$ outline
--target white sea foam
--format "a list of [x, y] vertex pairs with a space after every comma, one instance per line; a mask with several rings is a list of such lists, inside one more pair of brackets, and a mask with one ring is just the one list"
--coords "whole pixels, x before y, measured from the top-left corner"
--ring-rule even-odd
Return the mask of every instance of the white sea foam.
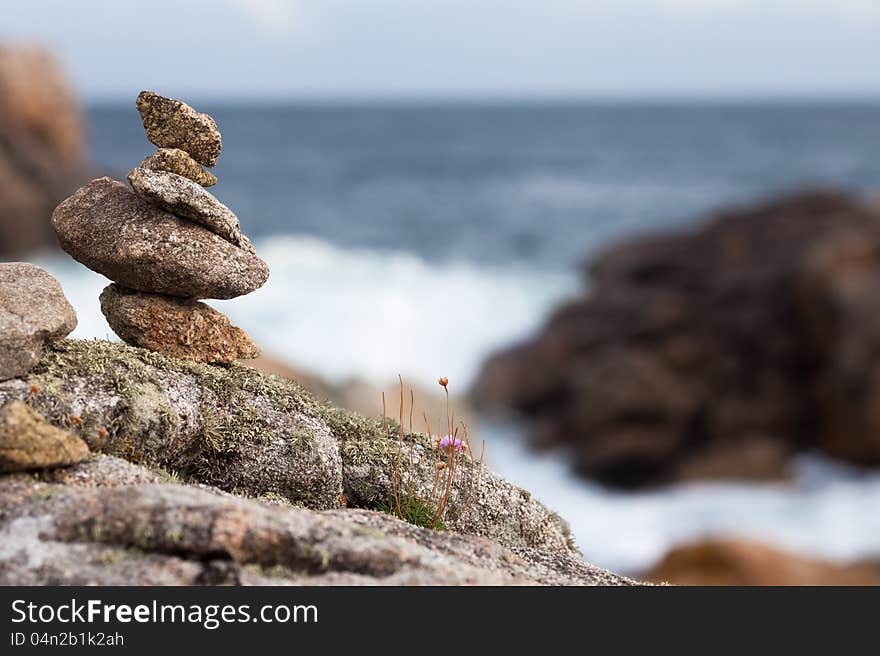
[[[251, 334], [266, 352], [334, 380], [357, 376], [383, 383], [400, 373], [414, 382], [430, 384], [443, 374], [461, 391], [471, 382], [482, 360], [497, 348], [532, 332], [559, 300], [571, 294], [577, 283], [573, 276], [559, 273], [540, 273], [514, 267], [481, 266], [466, 262], [433, 264], [406, 252], [381, 252], [364, 249], [345, 249], [313, 237], [287, 236], [261, 240], [256, 246], [259, 253], [268, 262], [272, 272], [267, 285], [250, 295], [228, 301], [209, 301]], [[113, 334], [101, 314], [97, 298], [108, 281], [63, 255], [37, 259], [58, 278], [77, 311], [80, 323], [73, 336], [111, 338]]]
[[637, 573], [652, 565], [672, 546], [709, 536], [746, 537], [800, 553], [842, 560], [880, 556], [880, 474], [856, 470], [813, 456], [797, 459], [795, 476], [791, 483], [690, 483], [647, 492], [620, 492], [584, 481], [573, 473], [563, 453], [548, 454], [529, 451], [517, 429], [509, 425], [489, 424], [482, 426], [490, 467], [527, 489], [569, 521], [574, 536], [586, 559], [617, 572]]

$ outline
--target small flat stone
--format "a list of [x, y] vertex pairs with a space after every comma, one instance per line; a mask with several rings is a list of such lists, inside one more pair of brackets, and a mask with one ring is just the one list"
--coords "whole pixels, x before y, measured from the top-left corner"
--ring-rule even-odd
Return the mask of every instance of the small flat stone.
[[198, 163], [210, 167], [215, 165], [222, 147], [221, 137], [214, 119], [206, 114], [200, 113], [185, 103], [165, 97], [150, 91], [143, 91], [137, 96], [136, 107], [141, 116], [149, 140], [155, 145], [161, 148], [179, 148], [191, 155]]
[[26, 263], [0, 263], [0, 380], [23, 376], [36, 364], [42, 353], [42, 347], [46, 342], [65, 337], [77, 326], [76, 313], [65, 297], [60, 285], [54, 277], [39, 267]]
[[243, 241], [237, 216], [208, 191], [188, 178], [171, 172], [150, 170], [145, 168], [136, 168], [129, 172], [127, 179], [136, 193], [151, 203], [176, 215], [192, 220], [235, 245], [253, 253], [253, 248], [249, 241]]
[[75, 435], [52, 425], [22, 401], [13, 401], [0, 408], [0, 472], [5, 473], [52, 467], [72, 465], [85, 460], [89, 455], [89, 448], [82, 439]]
[[226, 316], [201, 302], [133, 291], [111, 283], [102, 293], [100, 299], [102, 311], [115, 333], [127, 343], [178, 358], [208, 363], [226, 363], [241, 359], [252, 359], [259, 356], [260, 349], [241, 328], [232, 325]]
[[199, 225], [158, 208], [136, 194], [125, 184], [105, 177], [90, 182], [59, 205], [52, 214], [52, 222], [63, 249], [77, 260], [93, 270], [130, 289], [187, 298], [210, 298], [227, 299], [250, 293], [263, 285], [269, 276], [268, 265], [254, 254], [236, 246]]
[[217, 183], [216, 176], [202, 168], [189, 154], [178, 148], [159, 148], [154, 154], [144, 159], [139, 166], [146, 169], [171, 172], [183, 176], [204, 187], [211, 187]]

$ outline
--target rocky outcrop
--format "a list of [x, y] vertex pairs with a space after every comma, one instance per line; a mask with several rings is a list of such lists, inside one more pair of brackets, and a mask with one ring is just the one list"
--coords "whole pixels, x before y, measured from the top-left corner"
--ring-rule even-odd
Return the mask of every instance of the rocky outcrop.
[[838, 563], [819, 558], [799, 556], [770, 546], [745, 540], [717, 539], [680, 546], [672, 550], [646, 574], [646, 580], [682, 585], [786, 586], [807, 585], [880, 585], [880, 562]]
[[55, 205], [89, 177], [84, 116], [80, 105], [51, 54], [42, 48], [21, 46], [0, 46], [0, 258], [17, 257], [36, 248], [56, 244], [48, 219]]
[[806, 193], [755, 207], [722, 212], [691, 233], [638, 239], [607, 250], [590, 266], [590, 291], [557, 311], [535, 340], [492, 358], [485, 366], [473, 394], [482, 407], [512, 408], [532, 419], [537, 443], [571, 445], [580, 472], [611, 484], [634, 485], [705, 476], [776, 476], [784, 474], [790, 454], [810, 448], [859, 464], [880, 465], [880, 213], [877, 206], [833, 192]]
[[9, 585], [171, 585], [205, 584], [394, 585], [626, 585], [634, 583], [563, 553], [550, 553], [526, 547], [506, 548], [489, 539], [416, 527], [380, 513], [348, 509], [318, 512], [277, 501], [236, 497], [205, 486], [195, 487], [172, 482], [168, 477], [112, 457], [102, 456], [72, 468], [48, 471], [37, 476], [11, 475], [0, 477], [0, 584]]
[[44, 343], [67, 336], [77, 325], [76, 315], [55, 278], [39, 267], [26, 263], [0, 263], [0, 380], [24, 375], [33, 367], [41, 356]]
[[[99, 341], [62, 340], [47, 347], [43, 359], [27, 378], [0, 383], [0, 403], [23, 399], [53, 423], [83, 437], [93, 452], [101, 452], [169, 471], [184, 480], [256, 497], [272, 497], [315, 510], [382, 507], [391, 499], [396, 479], [415, 495], [428, 498], [435, 483], [437, 468], [435, 445], [424, 435], [404, 435], [404, 469], [398, 468], [399, 437], [393, 422], [384, 427], [381, 418], [369, 419], [316, 400], [294, 382], [261, 373], [243, 365], [209, 366], [167, 357], [142, 349]], [[576, 555], [566, 523], [521, 489], [473, 462], [458, 467], [443, 522], [454, 531], [490, 538], [509, 548], [528, 548], [556, 554]]]
[[[401, 439], [393, 422], [365, 418], [315, 400], [294, 382], [238, 365], [208, 366], [110, 342], [62, 340], [47, 347], [44, 358], [27, 378], [0, 382], [0, 404], [46, 415], [60, 435], [78, 435], [96, 453], [83, 463], [24, 474], [0, 474], [0, 585], [113, 585], [218, 584], [385, 585], [630, 585], [636, 582], [589, 565], [578, 557], [563, 521], [524, 492], [490, 472], [461, 466], [444, 520], [450, 531], [419, 527], [370, 509], [386, 503], [391, 493]], [[407, 435], [405, 481], [416, 494], [425, 494], [435, 475], [434, 445], [425, 435]], [[475, 490], [475, 503], [465, 507], [462, 496]], [[84, 445], [79, 453], [69, 463], [89, 454]]]

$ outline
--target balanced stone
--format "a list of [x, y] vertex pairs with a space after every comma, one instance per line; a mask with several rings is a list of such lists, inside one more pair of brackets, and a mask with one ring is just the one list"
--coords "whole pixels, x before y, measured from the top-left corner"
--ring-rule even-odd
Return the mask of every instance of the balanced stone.
[[188, 105], [180, 101], [164, 97], [154, 92], [142, 91], [135, 102], [149, 139], [153, 144], [161, 148], [179, 148], [191, 155], [196, 161], [205, 166], [214, 166], [219, 156], [222, 146], [220, 133], [214, 120], [209, 115], [198, 112]]
[[89, 457], [88, 445], [78, 436], [49, 424], [43, 417], [35, 412], [23, 401], [12, 401], [0, 408], [0, 472], [4, 473], [76, 464]]
[[181, 297], [227, 299], [250, 293], [263, 285], [270, 274], [266, 263], [254, 254], [236, 246], [199, 225], [158, 208], [136, 194], [126, 184], [104, 177], [90, 182], [60, 204], [53, 213], [52, 222], [62, 248], [75, 259], [93, 270], [130, 289]]
[[77, 320], [75, 312], [65, 297], [57, 280], [41, 268], [27, 263], [0, 263], [0, 380], [21, 376], [27, 373], [39, 360], [45, 342], [66, 337], [76, 326]]
[[204, 187], [210, 187], [217, 183], [216, 176], [202, 168], [188, 153], [178, 148], [159, 148], [154, 154], [144, 159], [139, 166], [146, 169], [171, 172], [185, 177]]
[[190, 299], [182, 299], [133, 291], [111, 283], [102, 293], [100, 299], [102, 312], [117, 335], [131, 345], [145, 348], [174, 357], [208, 363], [226, 363], [241, 359], [251, 359], [259, 356], [260, 349], [242, 329], [232, 325], [226, 316], [203, 303]]
[[249, 241], [243, 241], [238, 218], [232, 211], [209, 192], [188, 178], [171, 172], [150, 170], [145, 168], [136, 168], [129, 172], [128, 180], [135, 192], [153, 204], [176, 215], [190, 219], [201, 225], [230, 242], [252, 253], [253, 248]]

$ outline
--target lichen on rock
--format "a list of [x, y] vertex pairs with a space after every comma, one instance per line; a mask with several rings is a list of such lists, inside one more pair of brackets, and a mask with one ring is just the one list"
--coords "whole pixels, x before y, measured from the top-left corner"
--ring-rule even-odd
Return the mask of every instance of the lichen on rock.
[[[370, 508], [391, 494], [399, 439], [390, 424], [385, 434], [381, 418], [367, 418], [318, 400], [292, 380], [261, 373], [245, 365], [210, 366], [167, 357], [138, 348], [101, 341], [61, 340], [48, 347], [44, 356], [28, 378], [0, 383], [0, 402], [25, 398], [56, 425], [67, 426], [84, 438], [92, 449], [173, 472], [185, 481], [204, 483], [251, 497], [282, 497], [286, 503], [322, 510], [348, 505]], [[464, 465], [455, 479], [450, 495], [450, 513], [443, 521], [455, 531], [489, 537], [508, 547], [535, 548], [558, 553], [577, 554], [564, 521], [520, 489], [484, 468], [481, 474]], [[435, 478], [434, 457], [427, 436], [414, 435], [412, 475], [403, 475], [418, 493], [428, 494]], [[473, 504], [460, 504], [473, 490]]]

